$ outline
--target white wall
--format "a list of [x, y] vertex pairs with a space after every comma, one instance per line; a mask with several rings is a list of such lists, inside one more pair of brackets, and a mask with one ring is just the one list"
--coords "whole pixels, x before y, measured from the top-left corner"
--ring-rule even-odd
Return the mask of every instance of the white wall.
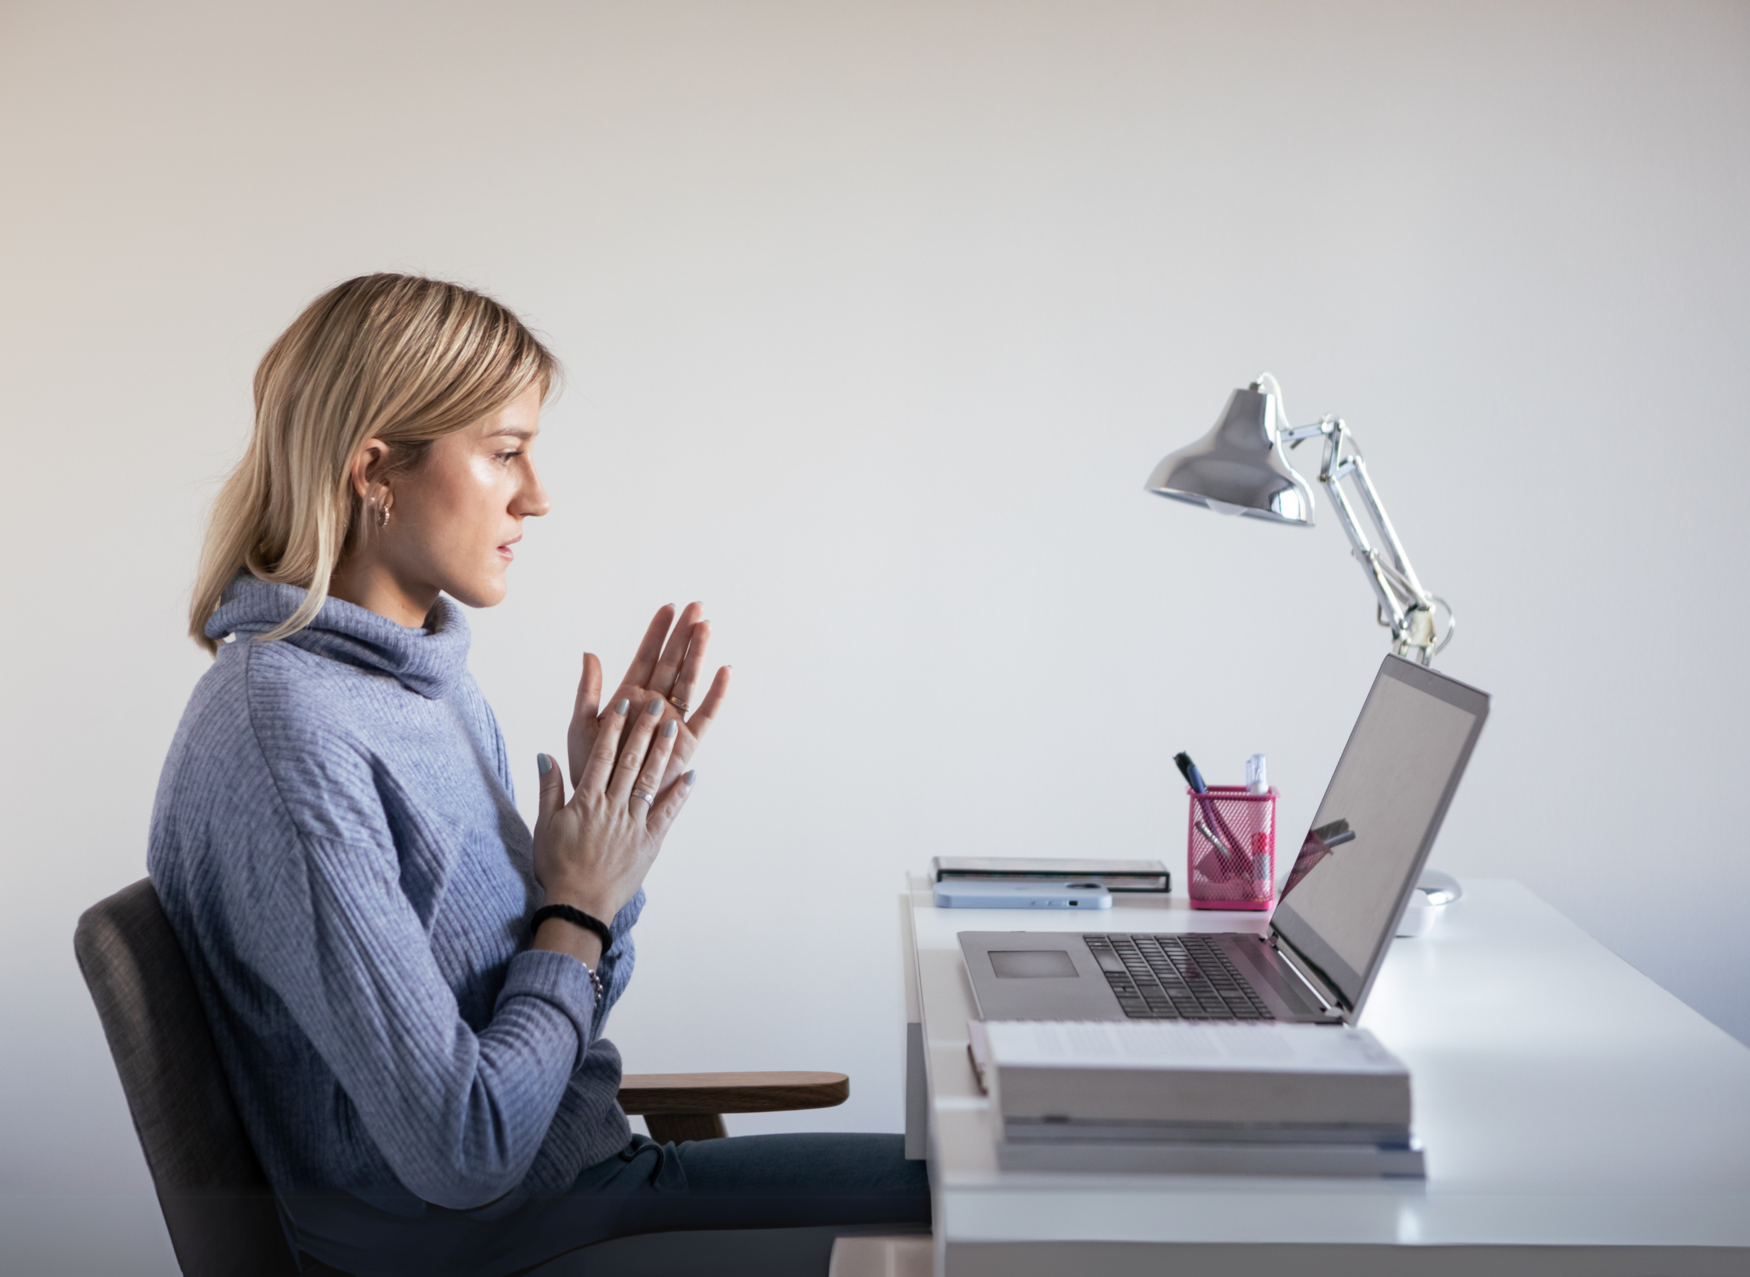
[[556, 511], [530, 532], [506, 605], [475, 617], [475, 664], [532, 793], [534, 751], [559, 747], [580, 650], [593, 646], [616, 673], [654, 605], [703, 597], [738, 676], [732, 705], [702, 757], [700, 790], [651, 878], [638, 978], [613, 1031], [633, 1070], [832, 1068], [854, 1075], [843, 1111], [733, 1121], [733, 1129], [900, 1128], [901, 1057], [894, 892], [936, 852], [1159, 854], [1182, 863], [1182, 800], [1169, 755], [1188, 747], [1220, 778], [1267, 749], [1290, 829], [1308, 818], [1385, 643], [1333, 520], [1308, 533], [1222, 519], [1142, 494], [1152, 463], [1207, 428], [1232, 388], [1269, 367], [1299, 420], [1339, 410], [1356, 429], [1417, 565], [1464, 622], [1441, 668], [1495, 693], [1495, 712], [1435, 859], [1461, 875], [1516, 875], [1725, 1029], [1750, 1040], [1744, 827], [1746, 567], [1744, 357], [1750, 338], [1750, 9], [1740, 3], [933, 3], [132, 5], [13, 0], [0, 8], [0, 570], [7, 610], [0, 653], [0, 1270], [23, 1273], [174, 1270], [103, 1041], [70, 954], [77, 912], [140, 875], [157, 768], [203, 657], [180, 634], [205, 503], [245, 437], [253, 361], [314, 293], [359, 271], [413, 268], [489, 288], [547, 333], [573, 373], [539, 448]]

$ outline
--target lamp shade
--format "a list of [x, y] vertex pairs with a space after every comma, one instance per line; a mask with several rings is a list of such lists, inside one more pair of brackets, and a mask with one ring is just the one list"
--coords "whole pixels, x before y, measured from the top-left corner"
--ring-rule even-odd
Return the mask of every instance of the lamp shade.
[[1280, 413], [1276, 397], [1255, 386], [1235, 390], [1217, 424], [1200, 440], [1167, 456], [1157, 466], [1146, 484], [1148, 490], [1162, 496], [1206, 506], [1221, 513], [1240, 514], [1300, 526], [1314, 525], [1313, 497], [1309, 486], [1289, 465], [1279, 443]]

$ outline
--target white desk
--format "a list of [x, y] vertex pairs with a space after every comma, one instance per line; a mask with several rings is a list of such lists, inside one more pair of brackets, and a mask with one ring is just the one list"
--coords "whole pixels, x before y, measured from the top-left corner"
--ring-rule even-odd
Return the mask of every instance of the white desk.
[[966, 1021], [976, 1013], [955, 933], [963, 930], [1178, 931], [1264, 929], [1261, 916], [1191, 911], [1183, 899], [1133, 898], [1106, 914], [935, 909], [922, 878], [901, 899], [908, 1005], [908, 1153], [928, 1156], [933, 1186], [937, 1277], [1129, 1277], [1142, 1274], [1301, 1277], [1484, 1273], [1646, 1277], [1750, 1273], [1750, 1051], [1631, 968], [1522, 886], [1511, 881], [1475, 881], [1425, 938], [1395, 941], [1361, 1021], [1412, 1067], [1416, 1130], [1428, 1150], [1426, 1183], [1002, 1172], [996, 1168], [991, 1115], [968, 1062]]

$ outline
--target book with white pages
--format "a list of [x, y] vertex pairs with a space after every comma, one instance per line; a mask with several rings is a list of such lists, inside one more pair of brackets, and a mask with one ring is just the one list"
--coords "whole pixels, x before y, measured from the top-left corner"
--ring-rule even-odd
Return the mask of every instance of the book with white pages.
[[993, 1107], [1001, 1125], [999, 1164], [1011, 1168], [1205, 1174], [1421, 1176], [1425, 1163], [1411, 1131], [1410, 1075], [1406, 1067], [1365, 1030], [1310, 1025], [1028, 1021], [984, 1023], [982, 1044]]

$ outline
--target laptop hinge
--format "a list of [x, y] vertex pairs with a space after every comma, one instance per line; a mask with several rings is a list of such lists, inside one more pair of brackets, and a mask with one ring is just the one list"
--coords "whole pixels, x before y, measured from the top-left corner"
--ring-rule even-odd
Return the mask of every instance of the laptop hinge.
[[1279, 933], [1273, 931], [1270, 939], [1272, 947], [1285, 964], [1304, 984], [1325, 1011], [1340, 1013], [1348, 1009], [1347, 1005], [1340, 995], [1326, 983], [1318, 973], [1316, 967], [1301, 956], [1294, 946]]

